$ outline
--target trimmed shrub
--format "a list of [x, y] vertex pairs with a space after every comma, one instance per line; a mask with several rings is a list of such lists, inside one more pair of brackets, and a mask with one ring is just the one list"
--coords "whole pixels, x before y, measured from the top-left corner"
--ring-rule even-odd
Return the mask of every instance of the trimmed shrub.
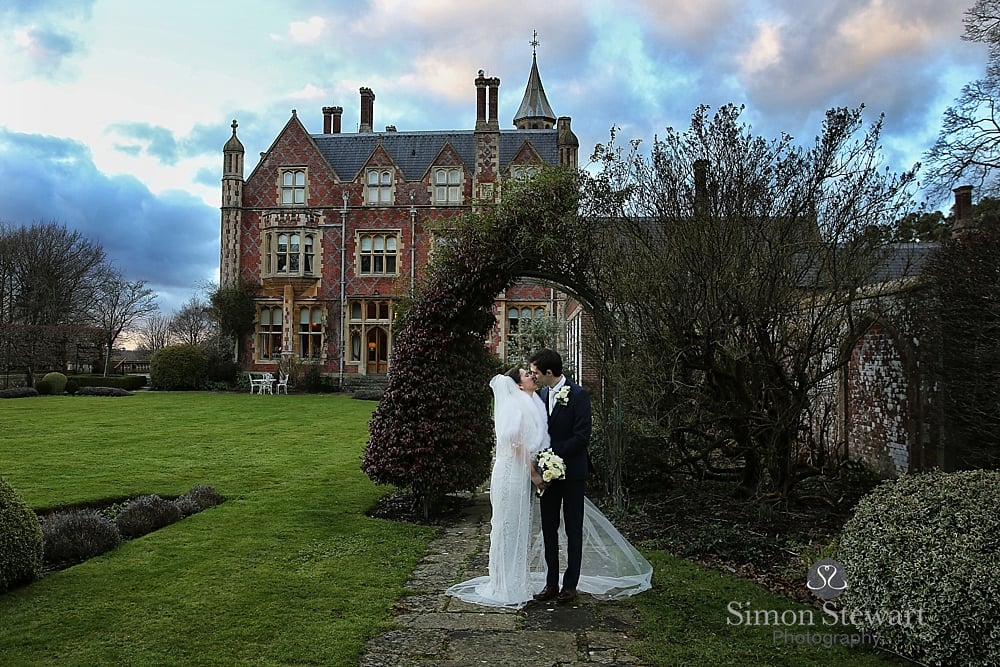
[[124, 538], [136, 538], [154, 531], [179, 520], [182, 515], [177, 506], [157, 495], [143, 495], [129, 502], [117, 515], [115, 521], [119, 531]]
[[12, 398], [35, 397], [39, 395], [39, 393], [35, 388], [27, 387], [14, 387], [11, 388], [0, 390], [0, 399]]
[[352, 398], [358, 400], [380, 401], [384, 394], [384, 390], [378, 389], [364, 389], [362, 390], [354, 391], [352, 394]]
[[132, 393], [124, 389], [113, 387], [91, 386], [86, 386], [80, 388], [77, 392], [78, 395], [99, 396], [111, 396], [115, 397], [132, 396]]
[[4, 591], [37, 578], [41, 574], [43, 553], [43, 537], [37, 516], [10, 485], [0, 476], [0, 592]]
[[196, 389], [200, 387], [205, 380], [207, 361], [204, 353], [196, 346], [188, 344], [181, 344], [168, 346], [156, 352], [150, 360], [150, 368], [152, 380], [154, 387], [163, 390], [175, 390]]
[[73, 379], [71, 378], [67, 380], [65, 388], [66, 393], [72, 395], [76, 394], [79, 388], [79, 384]]
[[64, 393], [67, 380], [67, 376], [60, 372], [51, 372], [42, 377], [42, 381], [47, 382], [51, 385], [53, 394], [60, 395]]
[[186, 517], [200, 512], [202, 508], [198, 504], [196, 501], [189, 496], [184, 495], [177, 498], [172, 501], [179, 511], [182, 517]]
[[47, 564], [57, 565], [67, 563], [78, 563], [116, 548], [121, 543], [121, 536], [116, 524], [96, 510], [78, 509], [56, 512], [45, 518], [41, 525], [44, 541], [44, 559]]
[[221, 504], [224, 499], [211, 485], [195, 485], [186, 495], [190, 498], [203, 510]]
[[[996, 511], [996, 500], [1000, 495], [1000, 472], [978, 470], [949, 473], [939, 472], [907, 476], [884, 483], [859, 502], [853, 517], [846, 523], [841, 538], [840, 558], [847, 571], [849, 589], [838, 599], [848, 617], [861, 630], [880, 636], [880, 643], [925, 664], [975, 666], [1000, 665], [1000, 581], [995, 574], [1000, 570], [1000, 515]], [[908, 623], [900, 615], [912, 610]], [[883, 618], [872, 617], [881, 612]]]
[[85, 374], [72, 376], [68, 381], [75, 381], [78, 387], [92, 386], [97, 387], [114, 387], [134, 391], [147, 385], [147, 378], [143, 375], [106, 376]]
[[51, 382], [43, 379], [36, 383], [35, 388], [39, 395], [51, 395], [56, 392], [54, 392], [54, 388]]

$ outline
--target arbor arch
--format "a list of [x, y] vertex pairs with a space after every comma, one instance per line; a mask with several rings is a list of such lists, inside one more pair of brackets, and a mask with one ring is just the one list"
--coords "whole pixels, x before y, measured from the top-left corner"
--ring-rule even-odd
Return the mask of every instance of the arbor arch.
[[583, 174], [573, 169], [549, 168], [527, 183], [510, 183], [501, 202], [482, 205], [459, 220], [453, 237], [437, 249], [428, 275], [401, 316], [401, 326], [396, 335], [387, 387], [370, 423], [370, 433], [361, 468], [376, 482], [411, 489], [419, 499], [476, 487], [489, 475], [493, 438], [488, 380], [497, 367], [483, 343], [495, 321], [492, 309], [496, 295], [523, 278], [532, 278], [556, 287], [581, 302], [598, 320], [606, 316], [599, 288], [601, 235], [594, 217], [581, 210]]

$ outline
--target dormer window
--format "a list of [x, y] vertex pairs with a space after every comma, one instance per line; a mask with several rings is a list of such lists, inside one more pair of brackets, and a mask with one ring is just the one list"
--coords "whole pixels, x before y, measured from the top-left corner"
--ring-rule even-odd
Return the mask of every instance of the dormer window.
[[434, 171], [434, 201], [438, 204], [461, 204], [462, 178], [462, 170], [457, 168], [436, 168]]
[[290, 205], [304, 205], [306, 200], [306, 173], [304, 169], [289, 169], [281, 172], [281, 205], [285, 206]]
[[392, 187], [393, 181], [391, 169], [372, 169], [367, 172], [366, 187], [367, 192], [366, 201], [368, 205], [387, 205], [391, 204], [393, 200], [392, 193]]

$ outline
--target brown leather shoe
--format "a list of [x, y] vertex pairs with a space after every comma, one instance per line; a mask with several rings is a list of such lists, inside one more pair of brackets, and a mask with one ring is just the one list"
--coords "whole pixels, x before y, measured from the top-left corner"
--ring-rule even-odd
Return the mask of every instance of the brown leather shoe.
[[534, 595], [533, 599], [540, 602], [545, 602], [558, 597], [559, 593], [558, 588], [554, 586], [546, 585], [542, 591]]
[[557, 603], [565, 603], [569, 602], [573, 600], [577, 597], [577, 593], [576, 589], [570, 589], [564, 588], [556, 597]]

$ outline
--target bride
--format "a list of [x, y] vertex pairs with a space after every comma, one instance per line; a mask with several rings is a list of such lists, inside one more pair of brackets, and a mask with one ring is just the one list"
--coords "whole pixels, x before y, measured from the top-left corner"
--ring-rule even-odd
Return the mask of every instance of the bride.
[[[471, 603], [489, 606], [520, 608], [533, 598], [533, 593], [545, 580], [544, 550], [537, 503], [532, 503], [532, 483], [541, 481], [534, 464], [535, 454], [548, 447], [547, 412], [539, 396], [533, 375], [525, 369], [513, 368], [505, 374], [496, 376], [489, 382], [494, 395], [494, 413], [496, 450], [490, 485], [490, 497], [492, 509], [488, 574], [453, 585], [445, 593]], [[615, 599], [635, 594], [650, 588], [651, 566], [590, 501], [585, 499], [582, 566], [578, 590], [604, 599]], [[567, 544], [564, 536], [560, 544]]]

